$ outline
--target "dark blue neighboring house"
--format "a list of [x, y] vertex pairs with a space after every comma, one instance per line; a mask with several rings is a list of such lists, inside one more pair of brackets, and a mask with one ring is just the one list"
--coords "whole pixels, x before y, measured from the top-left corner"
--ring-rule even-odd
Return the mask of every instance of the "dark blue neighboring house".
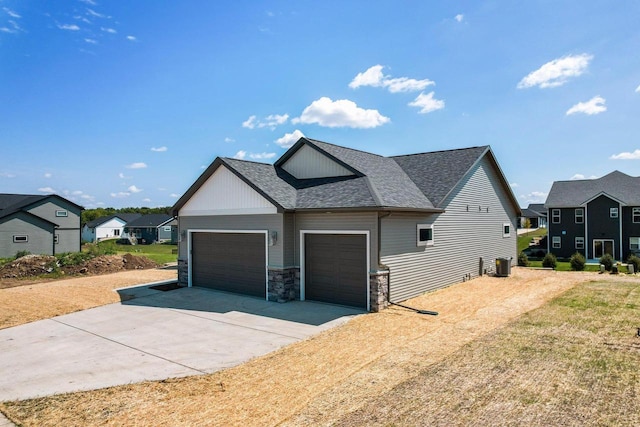
[[124, 229], [124, 238], [129, 238], [133, 243], [142, 244], [150, 244], [168, 241], [172, 241], [172, 223], [176, 220], [168, 214], [150, 214], [144, 215], [127, 223]]

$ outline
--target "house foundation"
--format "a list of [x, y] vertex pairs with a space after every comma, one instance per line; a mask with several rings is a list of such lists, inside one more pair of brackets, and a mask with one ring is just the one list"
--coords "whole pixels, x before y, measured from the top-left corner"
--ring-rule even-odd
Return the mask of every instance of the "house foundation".
[[388, 307], [389, 303], [389, 270], [384, 270], [383, 271], [379, 271], [370, 274], [370, 312], [378, 312]]

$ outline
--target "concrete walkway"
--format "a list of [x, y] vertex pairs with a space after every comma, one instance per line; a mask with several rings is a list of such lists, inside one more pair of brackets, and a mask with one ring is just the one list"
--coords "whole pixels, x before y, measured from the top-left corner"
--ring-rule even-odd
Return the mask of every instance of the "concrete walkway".
[[94, 389], [143, 381], [203, 374], [234, 366], [345, 322], [362, 311], [346, 307], [298, 301], [281, 304], [254, 298], [197, 288], [185, 288], [164, 292], [152, 290], [147, 286], [119, 290], [127, 301], [0, 330], [0, 365], [9, 375], [0, 375], [0, 401], [17, 400], [75, 391]]

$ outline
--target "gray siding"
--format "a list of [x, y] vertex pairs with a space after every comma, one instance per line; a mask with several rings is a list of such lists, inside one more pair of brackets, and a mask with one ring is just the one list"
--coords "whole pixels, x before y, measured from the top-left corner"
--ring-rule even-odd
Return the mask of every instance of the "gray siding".
[[295, 261], [296, 257], [295, 253], [296, 247], [295, 217], [295, 214], [291, 213], [286, 213], [284, 216], [284, 227], [282, 235], [278, 238], [283, 240], [283, 246], [284, 244], [283, 253], [284, 267], [292, 267], [296, 265]]
[[360, 213], [297, 213], [295, 216], [295, 253], [295, 265], [300, 266], [300, 230], [368, 230], [370, 233], [370, 268], [375, 271], [378, 266], [378, 247], [377, 224], [378, 213], [374, 212], [364, 212]]
[[[18, 251], [27, 251], [33, 254], [53, 255], [53, 225], [22, 212], [19, 212], [14, 215], [0, 221], [0, 258], [6, 258], [13, 257]], [[24, 243], [13, 243], [13, 235], [28, 235], [28, 242]]]
[[[54, 223], [58, 225], [55, 234], [59, 235], [60, 242], [55, 249], [56, 253], [73, 252], [79, 252], [81, 249], [81, 230], [80, 226], [81, 218], [80, 219], [81, 212], [78, 208], [57, 198], [51, 198], [42, 203], [28, 209], [29, 212]], [[68, 216], [64, 217], [58, 217], [55, 215], [57, 210], [66, 210]]]
[[228, 230], [263, 230], [276, 231], [278, 236], [276, 244], [269, 247], [269, 267], [283, 268], [283, 215], [281, 214], [268, 214], [266, 215], [250, 215], [198, 216], [183, 216], [179, 217], [179, 233], [181, 237], [179, 244], [179, 259], [186, 261], [188, 257], [187, 254], [187, 238], [182, 236], [183, 232], [196, 229], [209, 230], [215, 229]]
[[[479, 258], [484, 258], [484, 267], [495, 270], [495, 258], [516, 257], [517, 245], [517, 218], [515, 208], [510, 202], [508, 196], [491, 164], [485, 158], [471, 170], [443, 204], [445, 213], [428, 216], [423, 215], [393, 214], [381, 220], [381, 262], [390, 268], [390, 297], [392, 301], [399, 302], [426, 292], [463, 281], [466, 277], [476, 277], [479, 273]], [[434, 229], [434, 246], [417, 246], [417, 224], [432, 224]], [[510, 226], [510, 237], [503, 237], [503, 226], [507, 222]]]

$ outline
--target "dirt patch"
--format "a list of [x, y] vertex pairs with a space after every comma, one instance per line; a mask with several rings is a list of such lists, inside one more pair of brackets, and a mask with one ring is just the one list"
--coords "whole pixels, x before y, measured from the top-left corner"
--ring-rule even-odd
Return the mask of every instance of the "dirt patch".
[[427, 294], [406, 302], [408, 306], [440, 312], [437, 317], [423, 315], [398, 307], [391, 308], [379, 313], [359, 316], [344, 325], [236, 367], [208, 375], [129, 385], [0, 405], [14, 419], [24, 425], [195, 425], [330, 425], [374, 399], [445, 359], [467, 344], [503, 326], [524, 313], [534, 309], [580, 283], [606, 278], [595, 273], [563, 273], [514, 268], [512, 276], [507, 278], [484, 277]]
[[[137, 270], [155, 268], [159, 265], [148, 258], [134, 255], [128, 253], [124, 255], [107, 255], [99, 256], [77, 265], [59, 265], [59, 261], [54, 256], [38, 255], [29, 255], [16, 259], [0, 268], [0, 289], [39, 282], [38, 276], [54, 274], [67, 276], [90, 275], [102, 275], [127, 270]], [[45, 276], [45, 280], [51, 280]]]

